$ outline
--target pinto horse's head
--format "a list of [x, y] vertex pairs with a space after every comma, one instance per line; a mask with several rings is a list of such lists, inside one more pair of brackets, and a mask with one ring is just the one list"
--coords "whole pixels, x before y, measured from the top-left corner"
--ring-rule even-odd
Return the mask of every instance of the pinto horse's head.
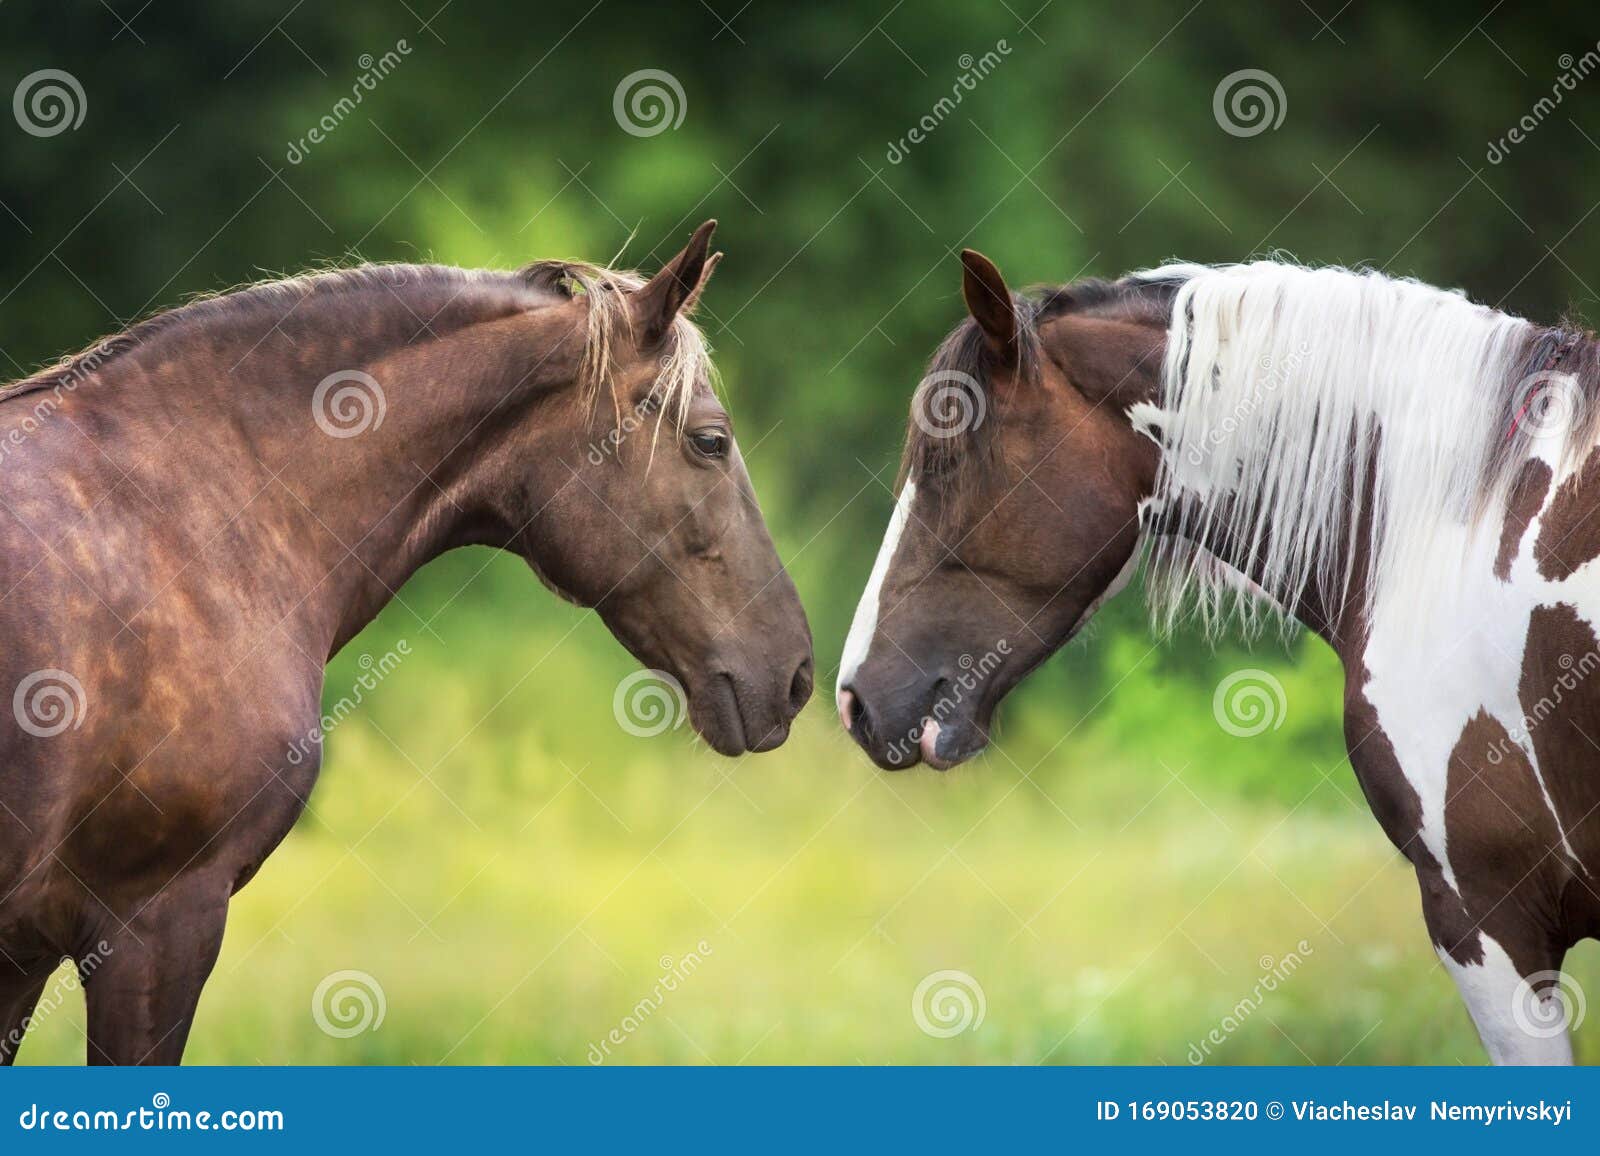
[[996, 705], [1021, 679], [1067, 641], [1130, 577], [1137, 561], [1140, 502], [1153, 491], [1159, 457], [1156, 445], [1133, 427], [1126, 410], [1156, 392], [1166, 325], [1158, 287], [1127, 282], [1071, 285], [1042, 299], [1012, 294], [992, 262], [971, 250], [963, 252], [963, 292], [970, 316], [942, 343], [913, 399], [897, 505], [848, 636], [836, 690], [841, 722], [878, 765], [893, 770], [923, 761], [943, 770], [968, 758], [986, 746]]
[[[772, 544], [727, 413], [714, 390], [706, 340], [688, 317], [720, 255], [708, 252], [715, 221], [709, 223], [652, 279], [586, 265], [548, 261], [527, 271], [530, 281], [552, 289], [558, 301], [542, 311], [536, 356], [549, 360], [541, 373], [565, 381], [544, 420], [518, 452], [538, 456], [546, 482], [520, 533], [520, 550], [548, 585], [575, 602], [594, 607], [617, 638], [663, 683], [655, 703], [674, 713], [681, 709], [714, 749], [728, 755], [777, 747], [811, 693], [813, 664], [810, 631], [798, 595]], [[619, 689], [617, 710], [633, 711]]]

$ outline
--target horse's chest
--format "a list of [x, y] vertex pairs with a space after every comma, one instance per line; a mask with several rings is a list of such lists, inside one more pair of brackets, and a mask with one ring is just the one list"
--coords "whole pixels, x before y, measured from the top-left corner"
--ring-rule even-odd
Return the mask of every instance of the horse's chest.
[[1374, 606], [1359, 692], [1392, 759], [1365, 759], [1368, 769], [1392, 791], [1411, 796], [1396, 841], [1412, 838], [1459, 892], [1463, 876], [1477, 878], [1487, 871], [1600, 875], [1600, 638], [1600, 567], [1574, 539], [1586, 533], [1565, 487], [1551, 486], [1548, 469], [1514, 495], [1501, 532], [1472, 543], [1442, 541], [1440, 552], [1456, 561], [1410, 603]]

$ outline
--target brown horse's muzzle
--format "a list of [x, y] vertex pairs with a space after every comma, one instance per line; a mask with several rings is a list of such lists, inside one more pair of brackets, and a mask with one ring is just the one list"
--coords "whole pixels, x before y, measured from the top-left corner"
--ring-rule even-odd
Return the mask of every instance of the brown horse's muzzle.
[[690, 719], [693, 726], [718, 753], [728, 756], [772, 750], [787, 740], [791, 723], [809, 699], [813, 689], [813, 660], [808, 639], [803, 649], [788, 648], [780, 658], [763, 654], [759, 663], [719, 662], [689, 683]]

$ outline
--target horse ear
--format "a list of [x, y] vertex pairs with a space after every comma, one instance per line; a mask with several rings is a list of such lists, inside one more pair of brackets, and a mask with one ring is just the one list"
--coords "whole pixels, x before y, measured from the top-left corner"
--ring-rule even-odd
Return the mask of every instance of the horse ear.
[[697, 229], [686, 246], [649, 281], [633, 295], [632, 306], [636, 329], [645, 344], [654, 344], [665, 335], [678, 315], [695, 295], [706, 271], [710, 241], [717, 224], [716, 220], [708, 220]]
[[682, 307], [682, 312], [686, 315], [692, 314], [697, 306], [705, 288], [717, 266], [724, 257], [724, 253], [719, 251], [712, 254], [706, 261], [698, 283]]
[[961, 254], [963, 269], [963, 295], [969, 311], [979, 326], [991, 351], [1007, 364], [1014, 364], [1017, 353], [1017, 321], [1013, 297], [997, 267], [984, 255], [974, 250], [964, 249]]

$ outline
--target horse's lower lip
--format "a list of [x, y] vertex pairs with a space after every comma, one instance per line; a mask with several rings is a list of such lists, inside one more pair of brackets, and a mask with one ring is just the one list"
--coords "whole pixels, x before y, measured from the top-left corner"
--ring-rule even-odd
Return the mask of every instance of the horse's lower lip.
[[696, 728], [718, 753], [731, 757], [745, 753], [750, 748], [736, 692], [730, 676], [720, 673], [711, 678], [705, 686], [703, 710], [694, 711]]
[[946, 758], [940, 755], [937, 745], [937, 741], [942, 729], [938, 721], [931, 719], [925, 719], [922, 725], [919, 738], [919, 748], [922, 761], [935, 770], [943, 772], [952, 768], [962, 761], [960, 757], [954, 758]]
[[789, 723], [782, 723], [773, 726], [764, 734], [752, 742], [746, 739], [747, 750], [751, 753], [760, 753], [775, 749], [783, 744], [787, 740], [790, 728]]

